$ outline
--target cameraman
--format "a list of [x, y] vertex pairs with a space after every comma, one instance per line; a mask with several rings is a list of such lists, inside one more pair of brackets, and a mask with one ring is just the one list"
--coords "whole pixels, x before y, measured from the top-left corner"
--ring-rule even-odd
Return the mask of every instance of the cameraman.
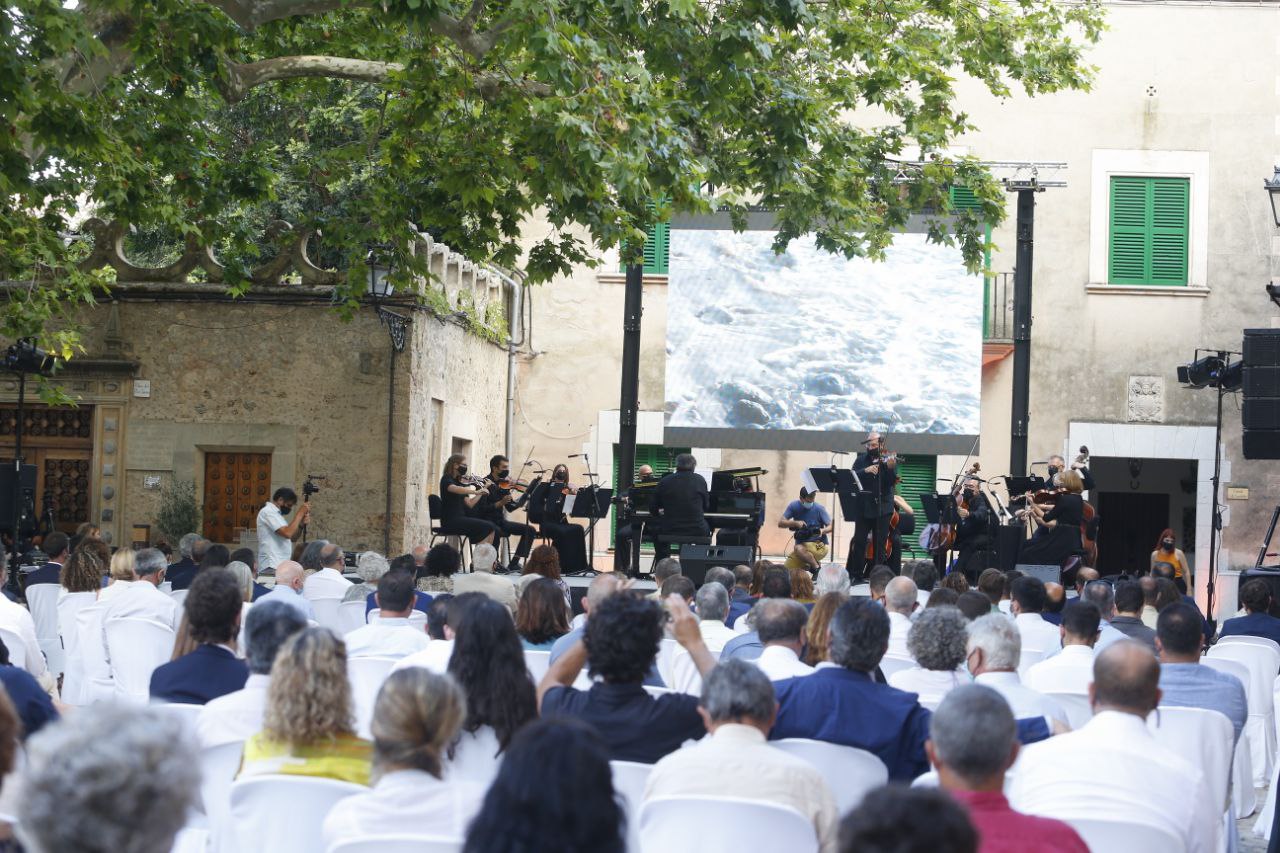
[[266, 503], [257, 515], [258, 563], [260, 571], [274, 568], [290, 558], [292, 549], [291, 542], [298, 538], [309, 517], [310, 504], [305, 502], [292, 522], [286, 522], [285, 518], [297, 504], [297, 494], [287, 486], [276, 490], [270, 502]]
[[828, 553], [828, 535], [832, 529], [831, 517], [825, 507], [815, 501], [815, 493], [801, 487], [799, 500], [792, 501], [785, 509], [782, 518], [778, 523], [778, 527], [795, 531], [795, 546], [788, 556], [785, 564], [787, 568], [803, 567], [815, 574], [820, 567], [820, 562]]

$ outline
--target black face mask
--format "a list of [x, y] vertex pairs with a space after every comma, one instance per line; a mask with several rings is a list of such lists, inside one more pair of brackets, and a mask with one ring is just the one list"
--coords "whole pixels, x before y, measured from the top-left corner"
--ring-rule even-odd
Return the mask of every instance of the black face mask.
[[468, 466], [464, 464], [458, 466], [457, 471], [458, 475], [461, 476], [466, 475], [468, 471]]
[[286, 516], [292, 511], [293, 507], [290, 505], [286, 505], [280, 508], [280, 513], [281, 511], [282, 516]]
[[1057, 466], [1051, 464], [1048, 468], [1048, 473], [1051, 478], [1062, 470]]
[[560, 482], [567, 482], [568, 476], [567, 472], [563, 472], [557, 473], [554, 476], [555, 481]]
[[1174, 546], [1173, 540], [1164, 540], [1162, 543], [1163, 548], [1166, 550], [1172, 550]]
[[510, 471], [509, 469], [502, 469], [498, 474], [498, 478], [505, 479], [509, 477]]

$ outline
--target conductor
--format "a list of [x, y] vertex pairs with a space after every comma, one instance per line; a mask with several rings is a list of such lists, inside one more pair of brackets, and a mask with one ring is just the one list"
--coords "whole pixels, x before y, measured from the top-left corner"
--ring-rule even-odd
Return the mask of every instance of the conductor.
[[[886, 455], [879, 432], [871, 432], [864, 444], [867, 449], [856, 457], [853, 469], [864, 490], [858, 493], [858, 516], [849, 550], [846, 568], [854, 584], [862, 582], [876, 563], [883, 562], [884, 544], [889, 535], [889, 520], [894, 510], [894, 493], [897, 480], [896, 455]], [[876, 544], [873, 561], [869, 567], [866, 556], [867, 544], [873, 533]]]
[[[707, 483], [696, 471], [697, 460], [690, 454], [679, 454], [674, 462], [676, 470], [663, 477], [655, 488], [655, 492], [650, 506], [653, 517], [661, 519], [658, 524], [657, 533], [664, 537], [710, 537], [710, 530], [705, 519], [709, 498]], [[656, 541], [655, 552], [658, 559], [669, 557], [671, 552], [670, 542]]]

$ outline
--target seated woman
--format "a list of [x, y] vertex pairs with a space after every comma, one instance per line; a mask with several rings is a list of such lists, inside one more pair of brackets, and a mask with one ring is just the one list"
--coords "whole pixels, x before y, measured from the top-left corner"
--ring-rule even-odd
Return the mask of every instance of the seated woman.
[[523, 575], [517, 583], [518, 592], [522, 594], [524, 589], [537, 578], [531, 576], [539, 576], [553, 580], [562, 591], [566, 607], [570, 606], [570, 594], [568, 586], [561, 576], [561, 566], [559, 553], [553, 546], [541, 545], [534, 548], [524, 566]]
[[516, 617], [516, 628], [525, 650], [549, 651], [554, 642], [569, 631], [566, 607], [561, 590], [552, 579], [540, 577], [526, 585], [519, 600]]
[[67, 593], [91, 592], [101, 598], [103, 594], [102, 579], [107, 570], [107, 564], [101, 561], [94, 550], [86, 548], [72, 552], [61, 572], [60, 578], [61, 584]]
[[240, 777], [268, 774], [284, 774], [322, 777], [368, 785], [370, 776], [371, 744], [355, 735], [352, 701], [346, 670], [345, 644], [327, 629], [311, 627], [290, 638], [282, 647], [272, 667], [262, 731], [246, 740]]
[[966, 657], [968, 621], [958, 608], [950, 606], [939, 606], [926, 609], [920, 612], [908, 633], [907, 648], [917, 666], [896, 672], [887, 677], [890, 686], [919, 694], [921, 703], [934, 708], [951, 689], [969, 682], [969, 675], [961, 669]]
[[461, 561], [460, 553], [451, 545], [443, 542], [431, 548], [425, 556], [424, 565], [417, 578], [417, 589], [425, 593], [437, 594], [442, 593], [453, 593], [453, 575], [458, 571]]
[[355, 570], [362, 580], [348, 588], [343, 598], [343, 603], [358, 600], [364, 600], [372, 595], [376, 590], [378, 581], [391, 568], [387, 558], [375, 552], [365, 551], [359, 556]]
[[136, 552], [130, 548], [120, 548], [112, 556], [110, 561], [109, 578], [108, 586], [101, 588], [98, 594], [98, 601], [107, 601], [129, 588], [136, 579], [134, 571]]
[[792, 598], [811, 610], [815, 604], [816, 600], [813, 576], [806, 568], [797, 566], [789, 569], [792, 591]]
[[325, 846], [377, 834], [433, 835], [461, 839], [485, 792], [481, 785], [451, 779], [447, 784], [443, 779], [442, 752], [457, 734], [467, 711], [462, 692], [452, 679], [415, 666], [393, 672], [378, 693], [372, 718], [374, 781], [373, 790], [347, 797], [334, 806], [323, 823]]

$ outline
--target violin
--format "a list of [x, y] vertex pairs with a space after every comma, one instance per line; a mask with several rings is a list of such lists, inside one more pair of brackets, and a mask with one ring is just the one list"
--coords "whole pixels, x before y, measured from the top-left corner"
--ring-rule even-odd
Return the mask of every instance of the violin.
[[[949, 550], [953, 546], [956, 538], [957, 530], [955, 524], [948, 523], [939, 525], [937, 530], [931, 539], [927, 551]], [[980, 471], [980, 463], [975, 462], [957, 478], [957, 481], [952, 490], [952, 496], [955, 500], [958, 509], [962, 508], [968, 511], [968, 503], [964, 486], [969, 477], [977, 475]]]
[[517, 492], [524, 493], [530, 488], [530, 484], [524, 480], [504, 478], [497, 481], [496, 485], [499, 490], [506, 492]]

